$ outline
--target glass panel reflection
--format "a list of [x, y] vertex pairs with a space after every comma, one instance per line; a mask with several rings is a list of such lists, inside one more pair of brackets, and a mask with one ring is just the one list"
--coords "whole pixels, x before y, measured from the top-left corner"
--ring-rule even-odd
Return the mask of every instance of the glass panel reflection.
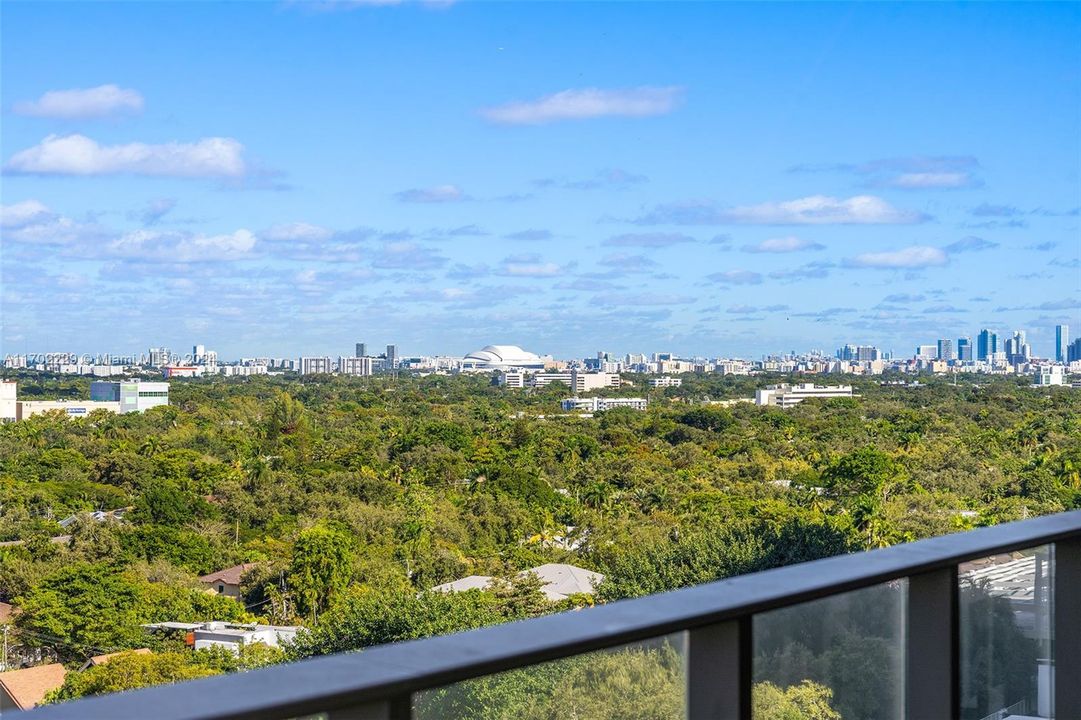
[[907, 581], [901, 580], [761, 614], [754, 617], [754, 680], [753, 717], [757, 720], [812, 717], [824, 720], [902, 720], [904, 698], [904, 630]]
[[1024, 551], [988, 557], [959, 566], [961, 716], [963, 720], [998, 720], [1013, 716], [1053, 718], [1052, 610], [1053, 606], [1053, 546], [1041, 546]]
[[415, 694], [413, 704], [413, 718], [420, 720], [621, 720], [628, 718], [647, 720], [682, 720], [685, 716], [685, 633], [677, 633], [650, 641], [582, 655], [483, 677]]

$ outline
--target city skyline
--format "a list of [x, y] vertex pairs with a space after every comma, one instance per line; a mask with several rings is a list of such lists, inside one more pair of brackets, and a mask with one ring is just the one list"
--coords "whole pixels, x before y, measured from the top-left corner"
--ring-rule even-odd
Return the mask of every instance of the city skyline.
[[997, 331], [1001, 342], [1023, 328], [1036, 355], [1054, 359], [1057, 324], [1081, 327], [1080, 76], [1075, 51], [1081, 13], [1078, 5], [640, 5], [633, 15], [614, 5], [461, 3], [409, 3], [65, 5], [6, 4], [2, 31], [2, 324], [0, 355], [85, 348], [185, 347], [195, 338], [225, 357], [311, 352], [347, 355], [358, 340], [379, 351], [392, 342], [405, 354], [463, 354], [489, 343], [509, 343], [558, 356], [663, 348], [679, 354], [744, 357], [865, 342], [905, 355], [918, 345]]

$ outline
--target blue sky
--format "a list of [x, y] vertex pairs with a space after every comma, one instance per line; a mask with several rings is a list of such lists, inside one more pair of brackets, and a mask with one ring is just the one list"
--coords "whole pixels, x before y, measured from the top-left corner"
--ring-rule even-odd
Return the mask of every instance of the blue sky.
[[489, 343], [515, 343], [537, 352], [579, 357], [600, 349], [730, 356], [868, 343], [906, 353], [938, 338], [1026, 328], [1038, 354], [1049, 355], [1057, 322], [1081, 327], [1081, 4], [1069, 4], [369, 3], [2, 3], [1, 41], [2, 352], [131, 352], [161, 344], [177, 349], [200, 342], [226, 355], [348, 354], [354, 342], [398, 343], [403, 354], [463, 353]]

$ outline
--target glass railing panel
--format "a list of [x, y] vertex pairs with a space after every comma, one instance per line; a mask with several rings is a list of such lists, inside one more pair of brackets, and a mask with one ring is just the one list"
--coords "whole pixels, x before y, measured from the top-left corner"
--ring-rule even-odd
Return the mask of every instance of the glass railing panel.
[[960, 700], [962, 720], [997, 720], [1012, 716], [1053, 718], [1053, 624], [1054, 581], [1053, 546], [1046, 545], [1023, 551], [992, 556], [960, 565], [958, 569], [960, 641]]
[[757, 720], [806, 717], [827, 720], [901, 720], [904, 716], [904, 687], [905, 609], [907, 581], [900, 580], [756, 615], [753, 622], [753, 717]]
[[631, 717], [640, 720], [682, 720], [685, 716], [686, 652], [685, 633], [678, 633], [644, 642], [586, 654], [491, 675], [415, 694], [413, 701], [413, 719], [418, 720], [623, 720]]

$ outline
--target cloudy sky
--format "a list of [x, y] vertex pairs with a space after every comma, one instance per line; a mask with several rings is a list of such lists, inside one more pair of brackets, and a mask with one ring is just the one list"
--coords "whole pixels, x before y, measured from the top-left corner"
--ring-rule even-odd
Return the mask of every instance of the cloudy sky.
[[350, 3], [4, 3], [2, 25], [0, 159], [2, 166], [2, 352], [138, 352], [151, 345], [215, 347], [223, 356], [350, 353], [353, 342], [398, 343], [403, 354], [463, 353], [489, 343], [515, 343], [537, 352], [579, 357], [600, 349], [731, 356], [869, 343], [902, 352], [937, 338], [1025, 328], [1038, 354], [1050, 354], [1055, 324], [1067, 321], [1081, 335], [1081, 4], [947, 4], [417, 3], [385, 1]]

